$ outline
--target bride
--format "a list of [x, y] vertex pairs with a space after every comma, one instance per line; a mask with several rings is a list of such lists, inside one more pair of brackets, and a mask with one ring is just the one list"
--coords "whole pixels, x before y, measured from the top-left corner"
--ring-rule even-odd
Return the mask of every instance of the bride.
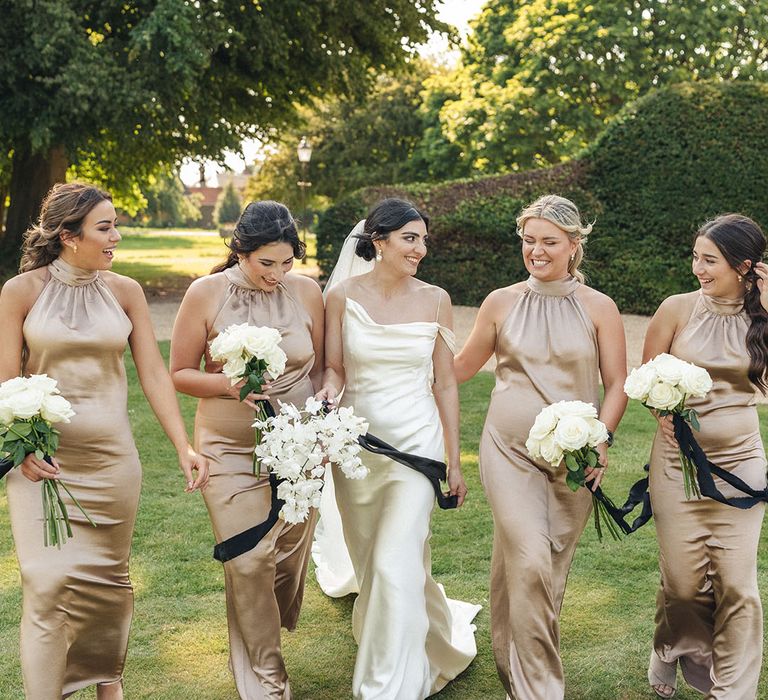
[[[452, 308], [446, 291], [413, 278], [427, 250], [428, 218], [407, 200], [385, 199], [350, 233], [329, 284], [326, 305], [326, 366], [320, 398], [333, 402], [344, 389], [340, 404], [354, 407], [355, 413], [370, 420], [370, 432], [400, 450], [441, 461], [447, 455], [449, 489], [462, 505], [467, 489], [459, 466], [458, 397], [453, 368]], [[353, 613], [353, 634], [359, 646], [353, 678], [353, 696], [360, 700], [422, 700], [438, 691], [467, 667], [477, 653], [471, 622], [480, 606], [449, 600], [431, 576], [430, 517], [434, 504], [433, 487], [425, 476], [385, 457], [367, 454], [364, 459], [371, 472], [365, 480], [336, 479], [335, 486], [336, 504], [330, 499], [333, 485], [329, 484], [321, 511], [323, 529], [313, 548], [318, 580], [326, 593], [336, 597], [358, 590]], [[338, 530], [337, 502], [346, 548]]]

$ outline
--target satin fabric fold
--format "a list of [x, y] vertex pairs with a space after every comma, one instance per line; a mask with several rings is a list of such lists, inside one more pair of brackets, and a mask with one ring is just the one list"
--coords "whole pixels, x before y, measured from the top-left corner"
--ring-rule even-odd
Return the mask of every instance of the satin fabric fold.
[[[239, 695], [244, 700], [290, 700], [291, 692], [281, 651], [280, 628], [295, 629], [300, 610], [315, 518], [314, 512], [307, 522], [295, 526], [278, 520], [256, 547], [224, 563], [231, 668]], [[265, 520], [270, 512], [272, 497], [268, 475], [254, 477], [252, 467], [252, 454], [254, 447], [254, 410], [230, 396], [200, 399], [195, 420], [195, 448], [210, 460], [210, 482], [203, 494], [217, 542], [221, 542]], [[284, 374], [272, 381], [271, 402], [274, 409], [279, 410], [278, 400], [301, 406], [314, 391], [309, 375], [314, 362], [310, 316], [282, 283], [272, 292], [260, 291], [238, 266], [220, 273], [227, 281], [220, 307], [208, 337], [209, 342], [230, 325], [243, 323], [277, 328], [282, 334], [281, 346], [288, 358]], [[212, 361], [207, 349], [205, 360], [205, 372], [219, 372], [222, 365]]]
[[44, 373], [56, 380], [62, 395], [71, 402], [75, 414], [70, 423], [56, 424], [62, 436], [56, 456], [61, 468], [61, 477], [98, 526], [92, 527], [64, 493], [74, 535], [60, 549], [43, 546], [43, 517], [39, 483], [30, 482], [15, 468], [7, 477], [11, 523], [22, 580], [21, 663], [26, 697], [36, 700], [61, 700], [62, 695], [98, 683], [113, 683], [122, 677], [133, 608], [133, 592], [129, 576], [128, 563], [141, 482], [141, 470], [128, 419], [126, 378], [123, 355], [133, 325], [98, 272], [83, 270], [58, 259], [48, 266], [50, 278], [24, 321], [24, 375]]
[[573, 493], [565, 483], [565, 470], [530, 458], [524, 443], [540, 409], [559, 400], [579, 400], [599, 406], [599, 363], [596, 330], [576, 294], [579, 284], [574, 278], [545, 283], [530, 277], [496, 336], [496, 379], [482, 436], [479, 454], [481, 479], [495, 519], [491, 579], [491, 627], [493, 648], [498, 674], [508, 695], [517, 700], [563, 700], [564, 681], [559, 649], [560, 639], [559, 616], [570, 564], [591, 510], [591, 494], [586, 488]]
[[[430, 519], [436, 498], [431, 484], [425, 476], [380, 454], [362, 453], [362, 458], [371, 471], [365, 480], [350, 480], [334, 469], [335, 494], [349, 556], [355, 573], [326, 571], [336, 546], [327, 539], [315, 550], [319, 581], [344, 581], [359, 593], [354, 605], [352, 625], [358, 649], [352, 683], [353, 697], [359, 700], [422, 700], [440, 690], [467, 667], [477, 653], [472, 623], [480, 606], [449, 600], [431, 575]], [[360, 303], [347, 297], [342, 332], [346, 382], [341, 403], [369, 420], [370, 432], [401, 451], [437, 460], [445, 458], [442, 429], [432, 390], [432, 354], [438, 334], [451, 344], [452, 334], [435, 322], [382, 325], [373, 321]]]
[[[665, 677], [678, 661], [687, 682], [712, 700], [748, 700], [756, 697], [762, 658], [762, 608], [757, 583], [757, 550], [765, 505], [742, 511], [706, 498], [685, 500], [678, 452], [657, 431], [651, 457], [650, 490], [659, 543], [661, 582], [657, 597], [656, 626], [649, 680]], [[673, 340], [670, 353], [707, 369], [713, 380], [713, 388], [704, 399], [691, 399], [688, 404], [698, 412], [701, 430], [694, 435], [710, 461], [760, 490], [766, 486], [766, 462], [755, 405], [755, 391], [747, 376], [749, 361], [745, 340], [750, 321], [740, 301], [716, 299], [698, 292], [687, 295], [691, 310], [689, 320]], [[723, 481], [715, 477], [716, 487], [727, 497], [742, 495]]]

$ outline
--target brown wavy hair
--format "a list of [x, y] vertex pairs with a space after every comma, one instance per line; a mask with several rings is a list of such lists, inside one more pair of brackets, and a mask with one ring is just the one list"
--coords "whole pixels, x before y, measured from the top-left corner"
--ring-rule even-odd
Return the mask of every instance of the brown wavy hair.
[[20, 266], [20, 273], [46, 266], [58, 257], [62, 250], [62, 234], [74, 237], [81, 237], [83, 220], [97, 204], [105, 200], [112, 201], [111, 195], [90, 184], [78, 182], [55, 184], [43, 200], [38, 221], [25, 232], [24, 236]]

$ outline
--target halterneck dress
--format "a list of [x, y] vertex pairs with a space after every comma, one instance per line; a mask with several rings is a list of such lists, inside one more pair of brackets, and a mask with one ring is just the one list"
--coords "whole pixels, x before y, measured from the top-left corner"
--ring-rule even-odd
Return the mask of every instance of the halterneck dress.
[[62, 695], [96, 683], [113, 683], [122, 677], [133, 607], [133, 592], [129, 577], [128, 562], [141, 482], [141, 468], [131, 432], [127, 408], [127, 385], [123, 355], [133, 324], [98, 272], [80, 269], [58, 258], [47, 267], [50, 277], [23, 323], [24, 349], [23, 375], [46, 374], [58, 382], [58, 387], [76, 413], [69, 423], [57, 423], [62, 436], [56, 456], [61, 468], [61, 477], [97, 525], [92, 527], [64, 493], [74, 535], [59, 549], [43, 545], [43, 520], [40, 483], [32, 483], [15, 468], [7, 477], [12, 529], [22, 577], [23, 603], [20, 639], [22, 669], [26, 696], [35, 700], [61, 700]]
[[[279, 520], [254, 549], [224, 563], [231, 668], [240, 697], [246, 700], [287, 700], [292, 697], [281, 652], [280, 627], [292, 630], [296, 626], [302, 601], [315, 517], [314, 512], [307, 522], [295, 526]], [[271, 492], [267, 475], [253, 476], [252, 457], [255, 442], [253, 409], [229, 396], [200, 399], [195, 421], [195, 449], [210, 460], [210, 479], [203, 495], [212, 523], [216, 541], [220, 542], [265, 520], [270, 510]], [[301, 407], [314, 390], [309, 375], [314, 363], [310, 315], [281, 282], [271, 293], [258, 289], [236, 265], [220, 273], [226, 277], [227, 285], [208, 338], [209, 342], [230, 325], [246, 323], [278, 329], [282, 336], [281, 347], [287, 355], [286, 372], [273, 381], [270, 396], [275, 411], [279, 411], [278, 400]], [[207, 348], [205, 360], [205, 372], [221, 372], [221, 365], [212, 361]]]
[[559, 400], [581, 400], [599, 407], [599, 361], [596, 330], [576, 293], [580, 283], [572, 277], [546, 283], [531, 277], [498, 331], [496, 346], [496, 380], [479, 449], [481, 481], [493, 512], [494, 534], [490, 591], [492, 644], [499, 676], [509, 696], [518, 700], [563, 700], [564, 681], [559, 649], [559, 614], [572, 557], [591, 510], [591, 496], [586, 488], [573, 493], [565, 483], [565, 469], [531, 459], [524, 445], [539, 410]]
[[[706, 498], [685, 500], [679, 453], [664, 440], [659, 430], [656, 435], [651, 456], [650, 489], [659, 546], [661, 584], [657, 598], [656, 627], [649, 677], [651, 683], [674, 684], [675, 662], [679, 661], [686, 681], [712, 700], [752, 700], [756, 697], [762, 657], [762, 608], [757, 582], [757, 551], [765, 506], [761, 504], [743, 511]], [[712, 298], [699, 291], [684, 296], [692, 309], [687, 324], [675, 335], [669, 353], [705, 368], [713, 379], [713, 388], [705, 398], [687, 401], [698, 412], [701, 430], [693, 434], [711, 462], [735, 474], [755, 488], [766, 487], [766, 462], [755, 403], [755, 388], [748, 379], [749, 357], [745, 341], [750, 322], [742, 301]], [[716, 477], [717, 488], [726, 496], [741, 495]]]
[[[354, 569], [354, 581], [359, 592], [354, 605], [352, 625], [358, 648], [352, 683], [353, 697], [359, 700], [421, 700], [437, 692], [468, 666], [476, 654], [473, 620], [481, 606], [449, 600], [431, 576], [430, 519], [436, 498], [430, 482], [423, 475], [388, 458], [364, 452], [360, 455], [371, 473], [363, 480], [350, 480], [335, 468], [333, 476], [344, 537]], [[442, 461], [445, 455], [442, 427], [432, 390], [432, 358], [435, 342], [446, 342], [453, 349], [453, 333], [435, 321], [384, 325], [374, 322], [360, 303], [347, 297], [342, 330], [345, 384], [341, 405], [354, 407], [355, 414], [367, 418], [370, 432], [400, 450]], [[321, 556], [315, 560], [319, 567], [327, 565], [330, 558]]]

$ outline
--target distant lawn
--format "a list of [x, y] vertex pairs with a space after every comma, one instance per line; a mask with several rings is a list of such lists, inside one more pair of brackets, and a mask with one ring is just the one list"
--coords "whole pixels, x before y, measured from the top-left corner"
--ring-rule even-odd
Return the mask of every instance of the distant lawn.
[[[200, 231], [182, 235], [158, 230], [143, 230], [132, 228], [127, 231], [123, 228], [121, 232], [123, 236], [116, 253], [113, 269], [117, 273], [127, 275], [135, 279], [148, 291], [166, 293], [182, 293], [195, 278], [208, 274], [214, 266], [225, 259], [228, 252], [223, 238]], [[315, 239], [312, 234], [307, 240], [310, 257], [306, 265], [297, 260], [294, 270], [316, 275], [317, 271], [315, 260]]]
[[[158, 700], [221, 700], [237, 698], [227, 666], [227, 644], [222, 567], [210, 557], [214, 539], [201, 497], [184, 495], [172, 450], [143, 399], [131, 367], [129, 404], [132, 422], [144, 468], [144, 482], [131, 563], [132, 578], [136, 589], [136, 607], [126, 669], [126, 698]], [[598, 543], [591, 522], [577, 550], [562, 615], [562, 643], [568, 700], [646, 700], [652, 697], [645, 674], [653, 627], [654, 599], [658, 579], [654, 530], [652, 523], [622, 543]], [[450, 596], [484, 605], [476, 620], [479, 654], [469, 669], [437, 697], [447, 700], [501, 700], [505, 697], [497, 678], [490, 647], [488, 589], [493, 522], [478, 479], [477, 447], [494, 378], [485, 372], [461, 388], [463, 465], [470, 490], [468, 503], [459, 511], [433, 513], [433, 573]], [[284, 651], [296, 700], [337, 700], [349, 697], [355, 650], [350, 628], [352, 596], [337, 601], [322, 595], [310, 571], [303, 611], [297, 632], [284, 635]], [[0, 649], [5, 650], [0, 665], [0, 698], [22, 698], [17, 650], [21, 595], [18, 571], [13, 552], [4, 486], [0, 486]], [[631, 405], [610, 454], [611, 469], [605, 489], [618, 499], [642, 473], [654, 427], [644, 408]], [[760, 576], [764, 605], [768, 602], [768, 545], [763, 541], [760, 553]], [[196, 402], [182, 396], [182, 406], [190, 427]], [[681, 687], [675, 698], [693, 700], [702, 696]], [[765, 667], [758, 697], [768, 697], [768, 674]], [[768, 427], [768, 407], [759, 407], [763, 427]], [[76, 697], [96, 697], [90, 690]], [[166, 357], [169, 343], [161, 344]]]

